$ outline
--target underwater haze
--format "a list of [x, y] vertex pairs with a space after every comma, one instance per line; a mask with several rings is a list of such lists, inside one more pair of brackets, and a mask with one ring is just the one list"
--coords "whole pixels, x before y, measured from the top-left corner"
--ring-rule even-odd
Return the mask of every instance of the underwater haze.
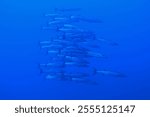
[[[0, 3], [0, 99], [3, 100], [30, 100], [101, 100], [150, 100], [150, 23], [150, 1], [146, 0], [74, 0], [1, 0]], [[111, 71], [115, 71], [123, 73], [126, 77], [117, 77], [104, 75], [104, 74], [89, 78], [96, 80], [96, 84], [83, 83], [57, 80], [46, 79], [42, 76], [38, 66], [39, 63], [46, 62], [46, 55], [42, 53], [38, 43], [49, 39], [52, 34], [47, 30], [41, 29], [46, 25], [47, 19], [44, 15], [51, 13], [55, 9], [79, 8], [82, 10], [77, 13], [84, 17], [89, 18], [96, 18], [101, 20], [101, 23], [93, 23], [92, 21], [87, 23], [77, 23], [78, 27], [82, 27], [95, 32], [97, 36], [102, 37], [107, 40], [111, 40], [117, 42], [117, 46], [104, 43], [100, 49], [101, 53], [107, 57], [96, 61], [89, 59], [93, 65], [97, 68], [107, 69]], [[72, 15], [75, 12], [70, 11]]]

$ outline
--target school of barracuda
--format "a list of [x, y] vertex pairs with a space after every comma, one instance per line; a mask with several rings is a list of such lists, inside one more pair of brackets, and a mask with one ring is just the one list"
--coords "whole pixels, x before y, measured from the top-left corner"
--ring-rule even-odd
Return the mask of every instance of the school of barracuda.
[[48, 59], [47, 63], [43, 63], [39, 64], [40, 73], [42, 74], [45, 79], [54, 79], [66, 81], [72, 81], [82, 83], [98, 84], [94, 77], [101, 77], [98, 75], [104, 75], [118, 77], [124, 77], [125, 75], [119, 72], [115, 72], [110, 70], [106, 70], [98, 69], [98, 66], [92, 66], [92, 61], [99, 63], [101, 62], [101, 59], [105, 59], [105, 56], [99, 51], [100, 49], [100, 45], [102, 42], [106, 42], [112, 45], [118, 45], [118, 43], [105, 40], [97, 37], [96, 33], [90, 30], [80, 28], [77, 24], [82, 22], [87, 23], [95, 23], [100, 25], [103, 22], [99, 19], [85, 18], [78, 15], [73, 15], [72, 11], [73, 12], [80, 12], [81, 9], [77, 8], [74, 8], [70, 9], [54, 9], [54, 13], [46, 14], [45, 17], [46, 17], [48, 21], [47, 25], [42, 29], [49, 31], [50, 31], [51, 35], [50, 39], [43, 41], [39, 42], [41, 50], [45, 50]]

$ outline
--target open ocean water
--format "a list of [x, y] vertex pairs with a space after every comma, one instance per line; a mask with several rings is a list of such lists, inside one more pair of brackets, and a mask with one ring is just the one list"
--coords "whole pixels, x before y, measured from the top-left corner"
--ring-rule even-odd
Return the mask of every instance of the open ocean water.
[[[118, 99], [120, 100], [125, 99], [129, 100], [130, 99], [150, 99], [150, 28], [150, 2], [147, 0], [93, 0], [44, 0], [1, 0], [0, 3], [0, 99], [46, 99], [50, 100], [52, 99], [61, 100], [59, 99], [67, 100], [65, 99], [98, 100]], [[95, 78], [99, 85], [92, 85], [84, 83], [79, 83], [67, 81], [53, 80], [45, 80], [41, 75], [38, 68], [39, 63], [44, 60], [44, 56], [41, 52], [39, 48], [38, 42], [42, 40], [47, 40], [51, 34], [47, 31], [42, 30], [41, 27], [45, 25], [46, 21], [44, 14], [49, 13], [56, 8], [82, 8], [81, 15], [88, 17], [95, 17], [101, 19], [102, 23], [98, 24], [90, 23], [82, 25], [92, 30], [98, 35], [104, 37], [104, 39], [112, 40], [118, 43], [118, 46], [110, 46], [106, 44], [102, 44], [101, 52], [108, 57], [104, 60], [100, 60], [98, 65], [96, 61], [91, 62], [98, 67], [104, 66], [104, 68], [114, 71], [118, 71], [123, 73], [127, 76], [122, 78], [118, 77], [105, 76], [101, 75]]]

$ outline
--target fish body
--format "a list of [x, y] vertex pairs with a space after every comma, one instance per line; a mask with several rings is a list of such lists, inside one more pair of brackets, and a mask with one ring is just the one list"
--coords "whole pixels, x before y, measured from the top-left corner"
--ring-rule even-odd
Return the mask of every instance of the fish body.
[[74, 62], [65, 62], [65, 65], [69, 66], [67, 65], [71, 66], [69, 65], [73, 66], [86, 67], [90, 66], [89, 65], [89, 63], [84, 61], [85, 62], [76, 62], [72, 61]]
[[60, 79], [64, 76], [63, 75], [62, 73], [48, 73], [50, 74], [46, 75], [46, 79]]
[[45, 14], [46, 17], [56, 17], [60, 16], [60, 14], [52, 13], [48, 14]]
[[58, 55], [60, 52], [60, 50], [49, 50], [48, 49], [47, 54], [51, 55], [52, 54]]
[[102, 58], [106, 57], [104, 55], [98, 52], [88, 52], [88, 55], [92, 57]]
[[38, 43], [43, 44], [50, 44], [52, 42], [50, 41], [41, 41]]
[[116, 72], [104, 70], [95, 70], [94, 74], [99, 74], [108, 76], [121, 77], [125, 77], [125, 75], [119, 72]]

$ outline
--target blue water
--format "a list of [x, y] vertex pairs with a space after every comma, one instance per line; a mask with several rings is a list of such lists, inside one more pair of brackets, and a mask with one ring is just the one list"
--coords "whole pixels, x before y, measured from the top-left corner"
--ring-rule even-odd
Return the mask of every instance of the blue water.
[[[0, 3], [0, 99], [150, 99], [150, 39], [150, 2], [146, 0], [83, 0], [40, 0], [1, 0]], [[45, 80], [40, 76], [37, 65], [42, 59], [40, 51], [37, 43], [40, 40], [46, 40], [50, 36], [48, 32], [41, 30], [41, 26], [45, 25], [46, 20], [43, 14], [48, 13], [55, 8], [82, 8], [82, 15], [89, 17], [97, 17], [103, 20], [103, 24], [88, 24], [86, 28], [94, 30], [97, 34], [102, 35], [106, 39], [114, 40], [119, 43], [119, 46], [113, 47], [104, 45], [103, 49], [103, 53], [109, 57], [105, 62], [106, 69], [117, 70], [124, 73], [128, 76], [124, 78], [107, 77], [103, 76], [96, 78], [100, 85], [92, 85], [69, 82]]]

